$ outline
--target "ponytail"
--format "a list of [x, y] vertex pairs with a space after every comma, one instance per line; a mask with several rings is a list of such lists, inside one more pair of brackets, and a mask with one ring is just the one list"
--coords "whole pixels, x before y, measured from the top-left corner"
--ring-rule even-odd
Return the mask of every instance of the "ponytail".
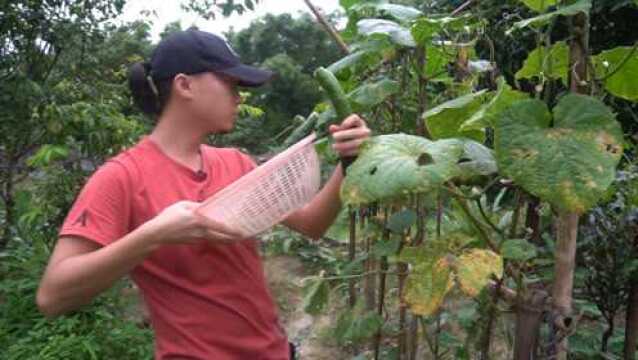
[[172, 79], [165, 80], [159, 82], [152, 79], [150, 63], [146, 62], [139, 62], [132, 65], [129, 70], [129, 87], [135, 103], [142, 111], [148, 115], [155, 116], [160, 115], [170, 95], [170, 87]]

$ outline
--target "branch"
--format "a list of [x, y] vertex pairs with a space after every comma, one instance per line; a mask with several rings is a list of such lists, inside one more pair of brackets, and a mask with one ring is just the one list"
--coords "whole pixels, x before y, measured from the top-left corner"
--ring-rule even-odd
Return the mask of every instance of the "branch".
[[304, 0], [304, 1], [311, 11], [314, 14], [318, 21], [335, 41], [342, 51], [346, 55], [350, 53], [350, 51], [347, 45], [341, 37], [333, 27], [329, 24], [325, 18], [311, 2], [310, 0]]
[[451, 17], [453, 17], [457, 15], [471, 5], [474, 1], [475, 0], [469, 0], [462, 4], [451, 13]]

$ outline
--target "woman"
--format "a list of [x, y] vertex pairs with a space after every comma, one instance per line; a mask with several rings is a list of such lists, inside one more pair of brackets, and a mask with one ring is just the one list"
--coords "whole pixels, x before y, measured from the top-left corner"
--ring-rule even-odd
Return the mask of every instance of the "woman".
[[[247, 156], [233, 148], [218, 148], [202, 145], [209, 134], [230, 132], [233, 127], [240, 99], [236, 86], [259, 86], [272, 78], [270, 72], [244, 65], [224, 40], [212, 34], [194, 30], [176, 33], [162, 40], [154, 51], [150, 63], [133, 65], [130, 74], [130, 86], [135, 100], [145, 113], [157, 116], [157, 123], [152, 132], [133, 147], [110, 159], [93, 174], [77, 198], [60, 231], [58, 240], [38, 290], [37, 303], [42, 312], [50, 317], [63, 314], [87, 303], [128, 273], [141, 290], [150, 312], [151, 323], [155, 333], [155, 359], [291, 359], [288, 341], [278, 321], [275, 306], [266, 286], [256, 242], [240, 238], [236, 230], [193, 213], [198, 203], [254, 168], [256, 164]], [[334, 220], [340, 208], [338, 193], [343, 172], [339, 165], [327, 184], [309, 204], [286, 219], [284, 225], [313, 238], [319, 238]], [[330, 131], [335, 141], [335, 149], [341, 156], [354, 156], [370, 131], [358, 116], [352, 115], [339, 124], [331, 126]]]

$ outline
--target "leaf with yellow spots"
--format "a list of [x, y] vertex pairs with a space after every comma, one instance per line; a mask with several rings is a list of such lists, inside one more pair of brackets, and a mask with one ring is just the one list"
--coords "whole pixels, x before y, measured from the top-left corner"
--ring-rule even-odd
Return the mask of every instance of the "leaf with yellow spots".
[[501, 277], [503, 270], [503, 260], [499, 255], [489, 250], [479, 249], [472, 249], [458, 257], [456, 265], [458, 282], [462, 291], [469, 296], [476, 297], [487, 284], [492, 277]]
[[488, 175], [497, 171], [495, 160], [491, 150], [481, 144], [468, 139], [445, 139], [434, 141], [418, 136], [403, 134], [391, 134], [373, 137], [362, 146], [358, 158], [349, 168], [341, 188], [341, 198], [345, 203], [354, 205], [381, 200], [398, 199], [408, 194], [434, 191], [444, 183], [454, 179], [463, 179], [481, 175]]
[[427, 261], [416, 265], [408, 277], [406, 283], [406, 291], [404, 297], [405, 302], [409, 305], [410, 310], [415, 314], [425, 316], [429, 316], [435, 313], [442, 305], [446, 295], [453, 286], [453, 278], [450, 263], [447, 257], [443, 257], [433, 262]]
[[544, 103], [538, 100], [522, 100], [507, 108], [497, 120], [495, 128], [495, 148], [498, 167], [504, 175], [508, 176], [527, 191], [537, 196], [563, 211], [582, 213], [588, 210], [597, 202], [614, 179], [615, 170], [622, 153], [622, 131], [611, 110], [599, 100], [588, 96], [571, 94], [563, 97], [554, 108], [553, 123], [552, 116]]

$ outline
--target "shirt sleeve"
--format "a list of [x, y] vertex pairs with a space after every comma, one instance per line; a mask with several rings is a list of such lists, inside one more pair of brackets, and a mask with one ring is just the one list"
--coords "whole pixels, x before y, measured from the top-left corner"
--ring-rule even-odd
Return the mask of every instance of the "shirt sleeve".
[[131, 205], [132, 192], [128, 174], [123, 165], [115, 161], [108, 161], [97, 170], [89, 179], [76, 199], [59, 232], [59, 236], [77, 236], [91, 240], [101, 245], [105, 246], [121, 238], [129, 232], [131, 212]]

